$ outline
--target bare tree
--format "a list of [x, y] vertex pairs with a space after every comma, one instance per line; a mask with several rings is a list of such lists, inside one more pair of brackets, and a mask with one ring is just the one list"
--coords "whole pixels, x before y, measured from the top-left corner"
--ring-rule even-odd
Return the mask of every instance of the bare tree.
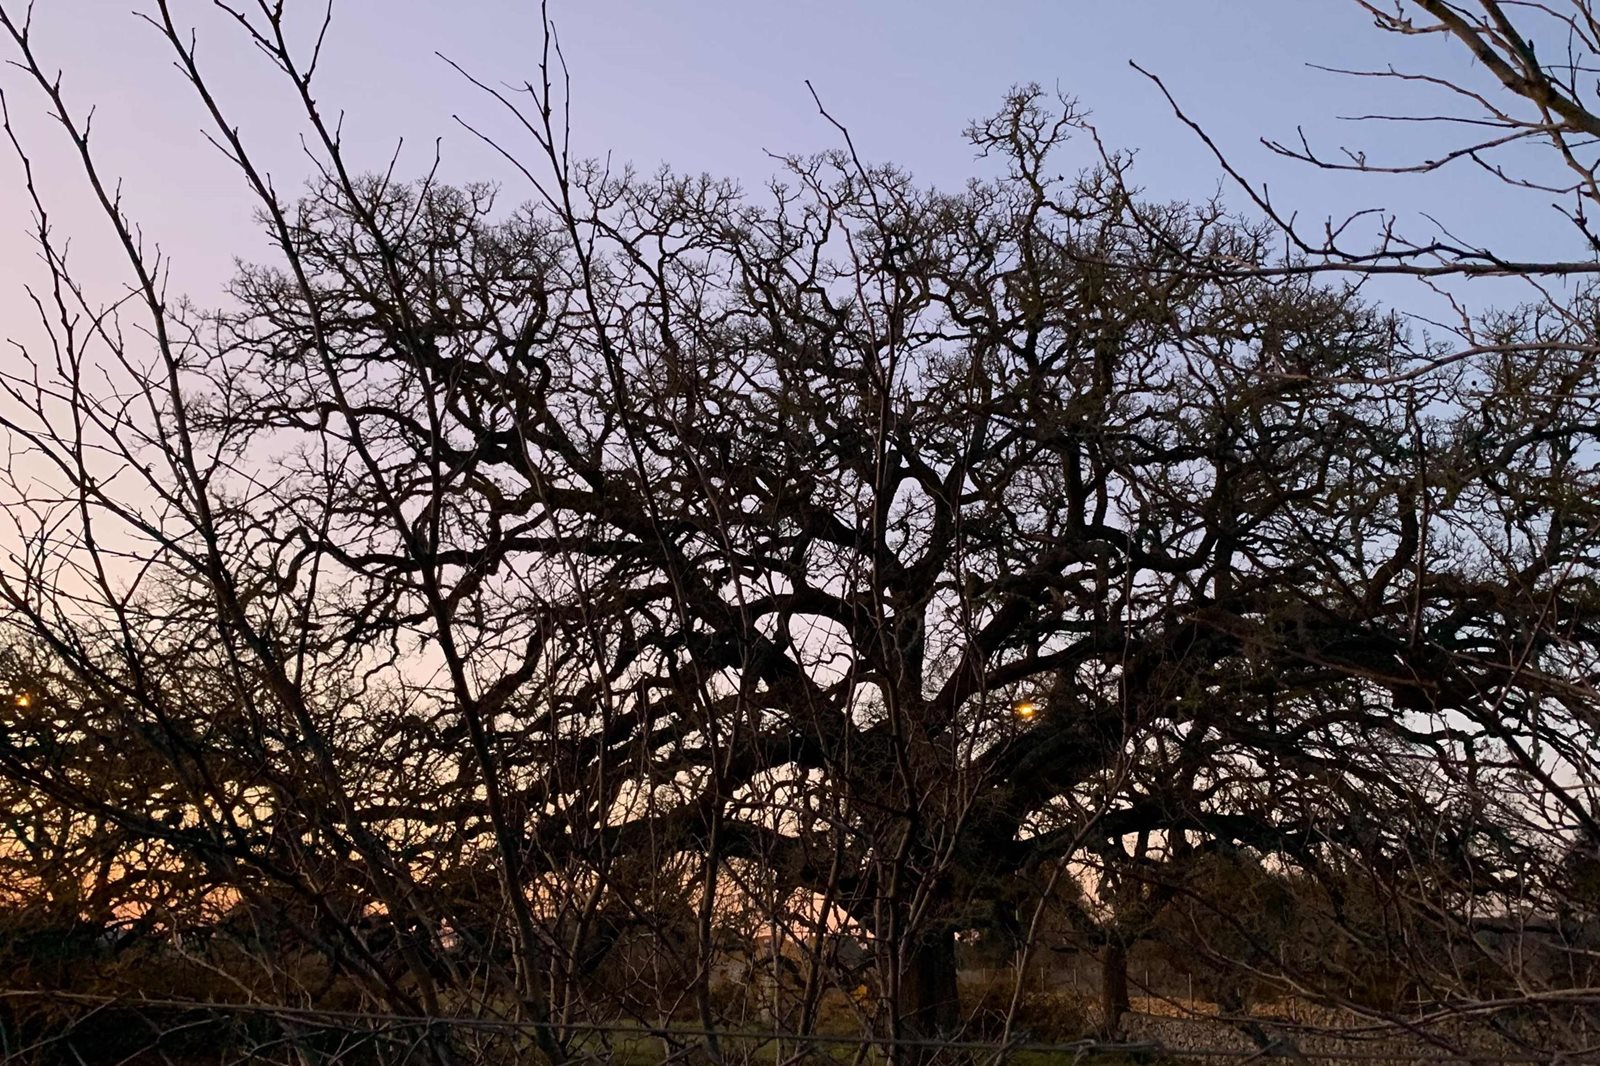
[[[811, 1033], [833, 1004], [912, 1061], [968, 1022], [957, 984], [958, 933], [1003, 933], [1019, 974], [1062, 928], [1087, 935], [1103, 963], [1106, 1031], [1130, 1008], [1128, 952], [1151, 936], [1195, 944], [1227, 980], [1395, 1019], [1396, 1004], [1354, 994], [1352, 970], [1399, 963], [1439, 1016], [1411, 1029], [1457, 1049], [1456, 1016], [1488, 1016], [1503, 1038], [1545, 1051], [1585, 1048], [1592, 796], [1593, 366], [1584, 301], [1472, 317], [1463, 349], [1417, 335], [1328, 270], [1508, 271], [1510, 263], [1424, 245], [1279, 250], [1288, 222], [1139, 197], [1124, 156], [1057, 179], [1063, 144], [1090, 132], [1075, 105], [1024, 87], [968, 136], [1005, 174], [948, 194], [843, 150], [783, 161], [783, 177], [756, 196], [710, 178], [635, 174], [568, 157], [563, 64], [553, 38], [523, 92], [485, 88], [526, 142], [489, 141], [525, 178], [527, 203], [506, 209], [497, 190], [360, 173], [315, 97], [320, 40], [304, 54], [281, 5], [218, 5], [300, 102], [317, 173], [298, 199], [273, 187], [211, 91], [189, 29], [162, 0], [149, 13], [255, 196], [275, 257], [238, 273], [227, 307], [205, 312], [175, 300], [20, 14], [0, 3], [0, 26], [75, 150], [133, 279], [127, 297], [102, 306], [76, 282], [21, 141], [12, 137], [50, 286], [38, 295], [41, 337], [3, 378], [12, 549], [0, 574], [15, 695], [0, 736], [6, 823], [24, 848], [58, 818], [49, 847], [5, 853], [37, 876], [61, 855], [103, 922], [136, 922], [251, 1000], [315, 1003], [345, 989], [376, 1012], [514, 1020], [556, 1062], [592, 1046], [586, 1023], [620, 1021], [720, 1059], [736, 1008], [717, 989], [734, 915], [766, 936], [775, 1021]], [[1565, 971], [1538, 980], [1494, 924], [1548, 920]], [[1317, 916], [1289, 926], [1230, 913], [1243, 884], [1261, 900], [1293, 895]], [[442, 1062], [472, 1050], [439, 1035], [426, 1046]]]

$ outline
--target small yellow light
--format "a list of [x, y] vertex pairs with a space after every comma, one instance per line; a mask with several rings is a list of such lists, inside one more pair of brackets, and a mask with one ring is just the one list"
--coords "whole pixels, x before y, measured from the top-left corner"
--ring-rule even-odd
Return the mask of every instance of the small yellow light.
[[1023, 699], [1014, 704], [1013, 710], [1015, 715], [1020, 719], [1026, 720], [1031, 719], [1038, 713], [1039, 707], [1034, 701], [1027, 699]]
[[25, 693], [20, 693], [15, 696], [15, 705], [20, 708], [28, 708], [31, 704], [31, 698]]

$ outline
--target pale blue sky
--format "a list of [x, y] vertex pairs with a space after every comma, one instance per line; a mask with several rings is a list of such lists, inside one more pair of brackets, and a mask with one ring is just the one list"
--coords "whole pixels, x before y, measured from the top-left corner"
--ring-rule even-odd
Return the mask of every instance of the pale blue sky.
[[[1130, 58], [1162, 75], [1184, 104], [1251, 173], [1272, 183], [1275, 197], [1309, 215], [1380, 205], [1408, 216], [1425, 209], [1472, 234], [1548, 258], [1576, 251], [1541, 196], [1508, 199], [1488, 178], [1467, 170], [1426, 178], [1379, 179], [1321, 174], [1270, 156], [1256, 141], [1262, 135], [1292, 139], [1297, 123], [1325, 144], [1360, 143], [1379, 157], [1437, 141], [1439, 131], [1408, 126], [1350, 128], [1336, 116], [1413, 106], [1395, 83], [1355, 80], [1308, 69], [1307, 64], [1376, 67], [1393, 63], [1474, 74], [1442, 39], [1395, 39], [1376, 30], [1352, 0], [751, 0], [550, 0], [573, 72], [575, 141], [578, 152], [733, 176], [755, 186], [775, 168], [764, 152], [806, 152], [837, 145], [837, 135], [817, 116], [804, 84], [808, 77], [868, 157], [898, 161], [929, 183], [954, 184], [978, 171], [959, 133], [967, 120], [992, 110], [1010, 84], [1032, 80], [1079, 97], [1112, 145], [1139, 149], [1138, 181], [1162, 196], [1205, 197], [1218, 187], [1220, 173], [1150, 84], [1127, 66]], [[39, 0], [39, 49], [65, 71], [69, 99], [98, 106], [97, 143], [108, 169], [123, 176], [129, 210], [174, 257], [174, 285], [211, 302], [235, 254], [259, 254], [244, 186], [200, 135], [204, 117], [153, 32], [129, 13], [152, 0]], [[434, 136], [442, 136], [447, 177], [503, 179], [509, 200], [525, 196], [503, 164], [450, 120], [458, 112], [504, 132], [491, 104], [432, 54], [439, 49], [487, 81], [533, 77], [540, 44], [534, 0], [338, 0], [319, 98], [327, 110], [346, 109], [346, 135], [359, 163], [380, 165], [404, 135], [403, 170], [425, 168]], [[174, 0], [173, 7], [196, 23], [202, 57], [234, 119], [283, 187], [294, 188], [307, 174], [289, 99], [260, 59], [203, 0]], [[105, 250], [86, 223], [78, 183], [41, 115], [38, 95], [12, 71], [0, 74], [61, 223], [75, 234], [85, 265]], [[25, 216], [13, 160], [0, 157], [0, 316], [18, 313], [17, 284], [26, 275]], [[321, 2], [288, 0], [311, 28]]]

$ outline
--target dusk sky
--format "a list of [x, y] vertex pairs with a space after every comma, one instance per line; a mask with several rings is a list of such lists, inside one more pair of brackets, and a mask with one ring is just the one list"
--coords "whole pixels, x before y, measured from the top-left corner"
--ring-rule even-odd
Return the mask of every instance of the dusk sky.
[[[1397, 82], [1353, 79], [1308, 68], [1402, 66], [1475, 76], [1447, 41], [1384, 35], [1352, 0], [1009, 0], [981, 5], [943, 0], [815, 0], [783, 4], [750, 0], [552, 0], [550, 7], [572, 69], [575, 152], [735, 177], [754, 188], [776, 168], [766, 153], [806, 153], [839, 145], [838, 135], [817, 115], [804, 83], [809, 78], [832, 112], [849, 126], [864, 157], [899, 162], [927, 183], [953, 185], [983, 171], [960, 135], [965, 122], [991, 111], [1010, 85], [1033, 80], [1079, 98], [1111, 146], [1139, 150], [1136, 178], [1155, 196], [1204, 197], [1218, 189], [1221, 176], [1204, 149], [1130, 60], [1155, 72], [1249, 174], [1271, 184], [1274, 198], [1308, 218], [1377, 205], [1414, 220], [1423, 209], [1472, 236], [1549, 258], [1575, 250], [1544, 195], [1508, 196], [1492, 179], [1465, 166], [1443, 175], [1387, 179], [1323, 173], [1271, 156], [1257, 138], [1294, 139], [1297, 124], [1330, 153], [1343, 143], [1368, 148], [1374, 161], [1411, 161], [1446, 134], [1436, 127], [1341, 123], [1341, 114], [1434, 110], [1440, 97]], [[40, 52], [64, 70], [67, 95], [79, 109], [96, 106], [96, 145], [107, 171], [123, 178], [128, 211], [173, 258], [173, 287], [213, 303], [236, 255], [261, 255], [246, 189], [201, 134], [205, 118], [157, 36], [129, 10], [154, 8], [143, 0], [42, 0], [37, 15]], [[497, 107], [433, 54], [440, 51], [488, 82], [533, 78], [539, 50], [538, 5], [530, 0], [343, 0], [337, 3], [318, 97], [326, 111], [346, 111], [345, 130], [356, 163], [379, 167], [405, 137], [400, 172], [418, 174], [429, 165], [434, 137], [441, 137], [447, 179], [501, 181], [507, 203], [528, 195], [504, 163], [451, 120], [458, 113], [517, 144]], [[287, 88], [208, 2], [176, 0], [174, 11], [196, 24], [201, 58], [232, 117], [282, 189], [294, 190], [309, 173]], [[104, 251], [102, 227], [83, 210], [82, 184], [46, 122], [37, 89], [10, 70], [0, 77], [58, 225], [73, 235], [82, 270]], [[15, 323], [22, 278], [34, 276], [24, 253], [28, 218], [14, 159], [0, 157], [0, 314]], [[290, 0], [308, 34], [318, 23], [321, 3]], [[1060, 161], [1067, 172], [1089, 161], [1092, 147], [1079, 142]], [[1224, 189], [1232, 204], [1246, 207], [1236, 190]]]

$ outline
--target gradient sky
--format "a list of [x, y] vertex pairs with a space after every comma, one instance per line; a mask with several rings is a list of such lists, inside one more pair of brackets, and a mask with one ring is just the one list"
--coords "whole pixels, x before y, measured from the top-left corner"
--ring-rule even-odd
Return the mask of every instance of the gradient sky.
[[[1206, 152], [1129, 60], [1153, 70], [1252, 176], [1270, 183], [1275, 198], [1311, 217], [1377, 205], [1411, 218], [1424, 209], [1472, 235], [1530, 255], [1574, 254], [1575, 246], [1542, 196], [1509, 197], [1487, 177], [1466, 168], [1440, 176], [1386, 179], [1325, 174], [1275, 158], [1258, 144], [1258, 137], [1293, 138], [1298, 124], [1325, 147], [1358, 143], [1383, 160], [1443, 144], [1438, 128], [1341, 123], [1339, 115], [1423, 108], [1436, 98], [1392, 82], [1344, 78], [1306, 66], [1405, 66], [1480, 78], [1445, 41], [1385, 35], [1349, 0], [656, 0], [550, 0], [572, 71], [575, 146], [578, 153], [730, 176], [755, 186], [775, 169], [765, 152], [802, 153], [837, 146], [838, 136], [817, 114], [804, 84], [809, 78], [868, 158], [900, 162], [926, 182], [951, 185], [982, 171], [959, 134], [966, 121], [991, 111], [1011, 84], [1032, 80], [1080, 98], [1111, 145], [1139, 150], [1136, 179], [1158, 196], [1207, 197], [1222, 180]], [[67, 93], [79, 108], [96, 105], [96, 144], [108, 171], [122, 176], [128, 210], [173, 258], [173, 287], [214, 302], [236, 255], [261, 255], [245, 186], [201, 135], [204, 117], [156, 34], [129, 12], [154, 0], [39, 0], [39, 51], [64, 70]], [[447, 178], [502, 180], [512, 201], [526, 196], [504, 164], [451, 121], [457, 112], [507, 134], [491, 103], [433, 54], [444, 53], [487, 81], [532, 78], [539, 51], [538, 8], [534, 0], [337, 0], [320, 99], [326, 111], [345, 109], [348, 142], [359, 165], [381, 166], [404, 137], [401, 171], [424, 171], [441, 136]], [[231, 115], [284, 189], [308, 175], [290, 99], [261, 58], [203, 0], [173, 0], [174, 9], [195, 23], [202, 59]], [[86, 212], [81, 184], [43, 115], [39, 94], [12, 70], [0, 77], [58, 223], [75, 237], [79, 266], [109, 285], [103, 230]], [[34, 277], [16, 161], [0, 156], [0, 335], [15, 335], [22, 279]], [[313, 29], [321, 1], [288, 0]], [[1067, 171], [1090, 158], [1081, 144], [1062, 160]]]

